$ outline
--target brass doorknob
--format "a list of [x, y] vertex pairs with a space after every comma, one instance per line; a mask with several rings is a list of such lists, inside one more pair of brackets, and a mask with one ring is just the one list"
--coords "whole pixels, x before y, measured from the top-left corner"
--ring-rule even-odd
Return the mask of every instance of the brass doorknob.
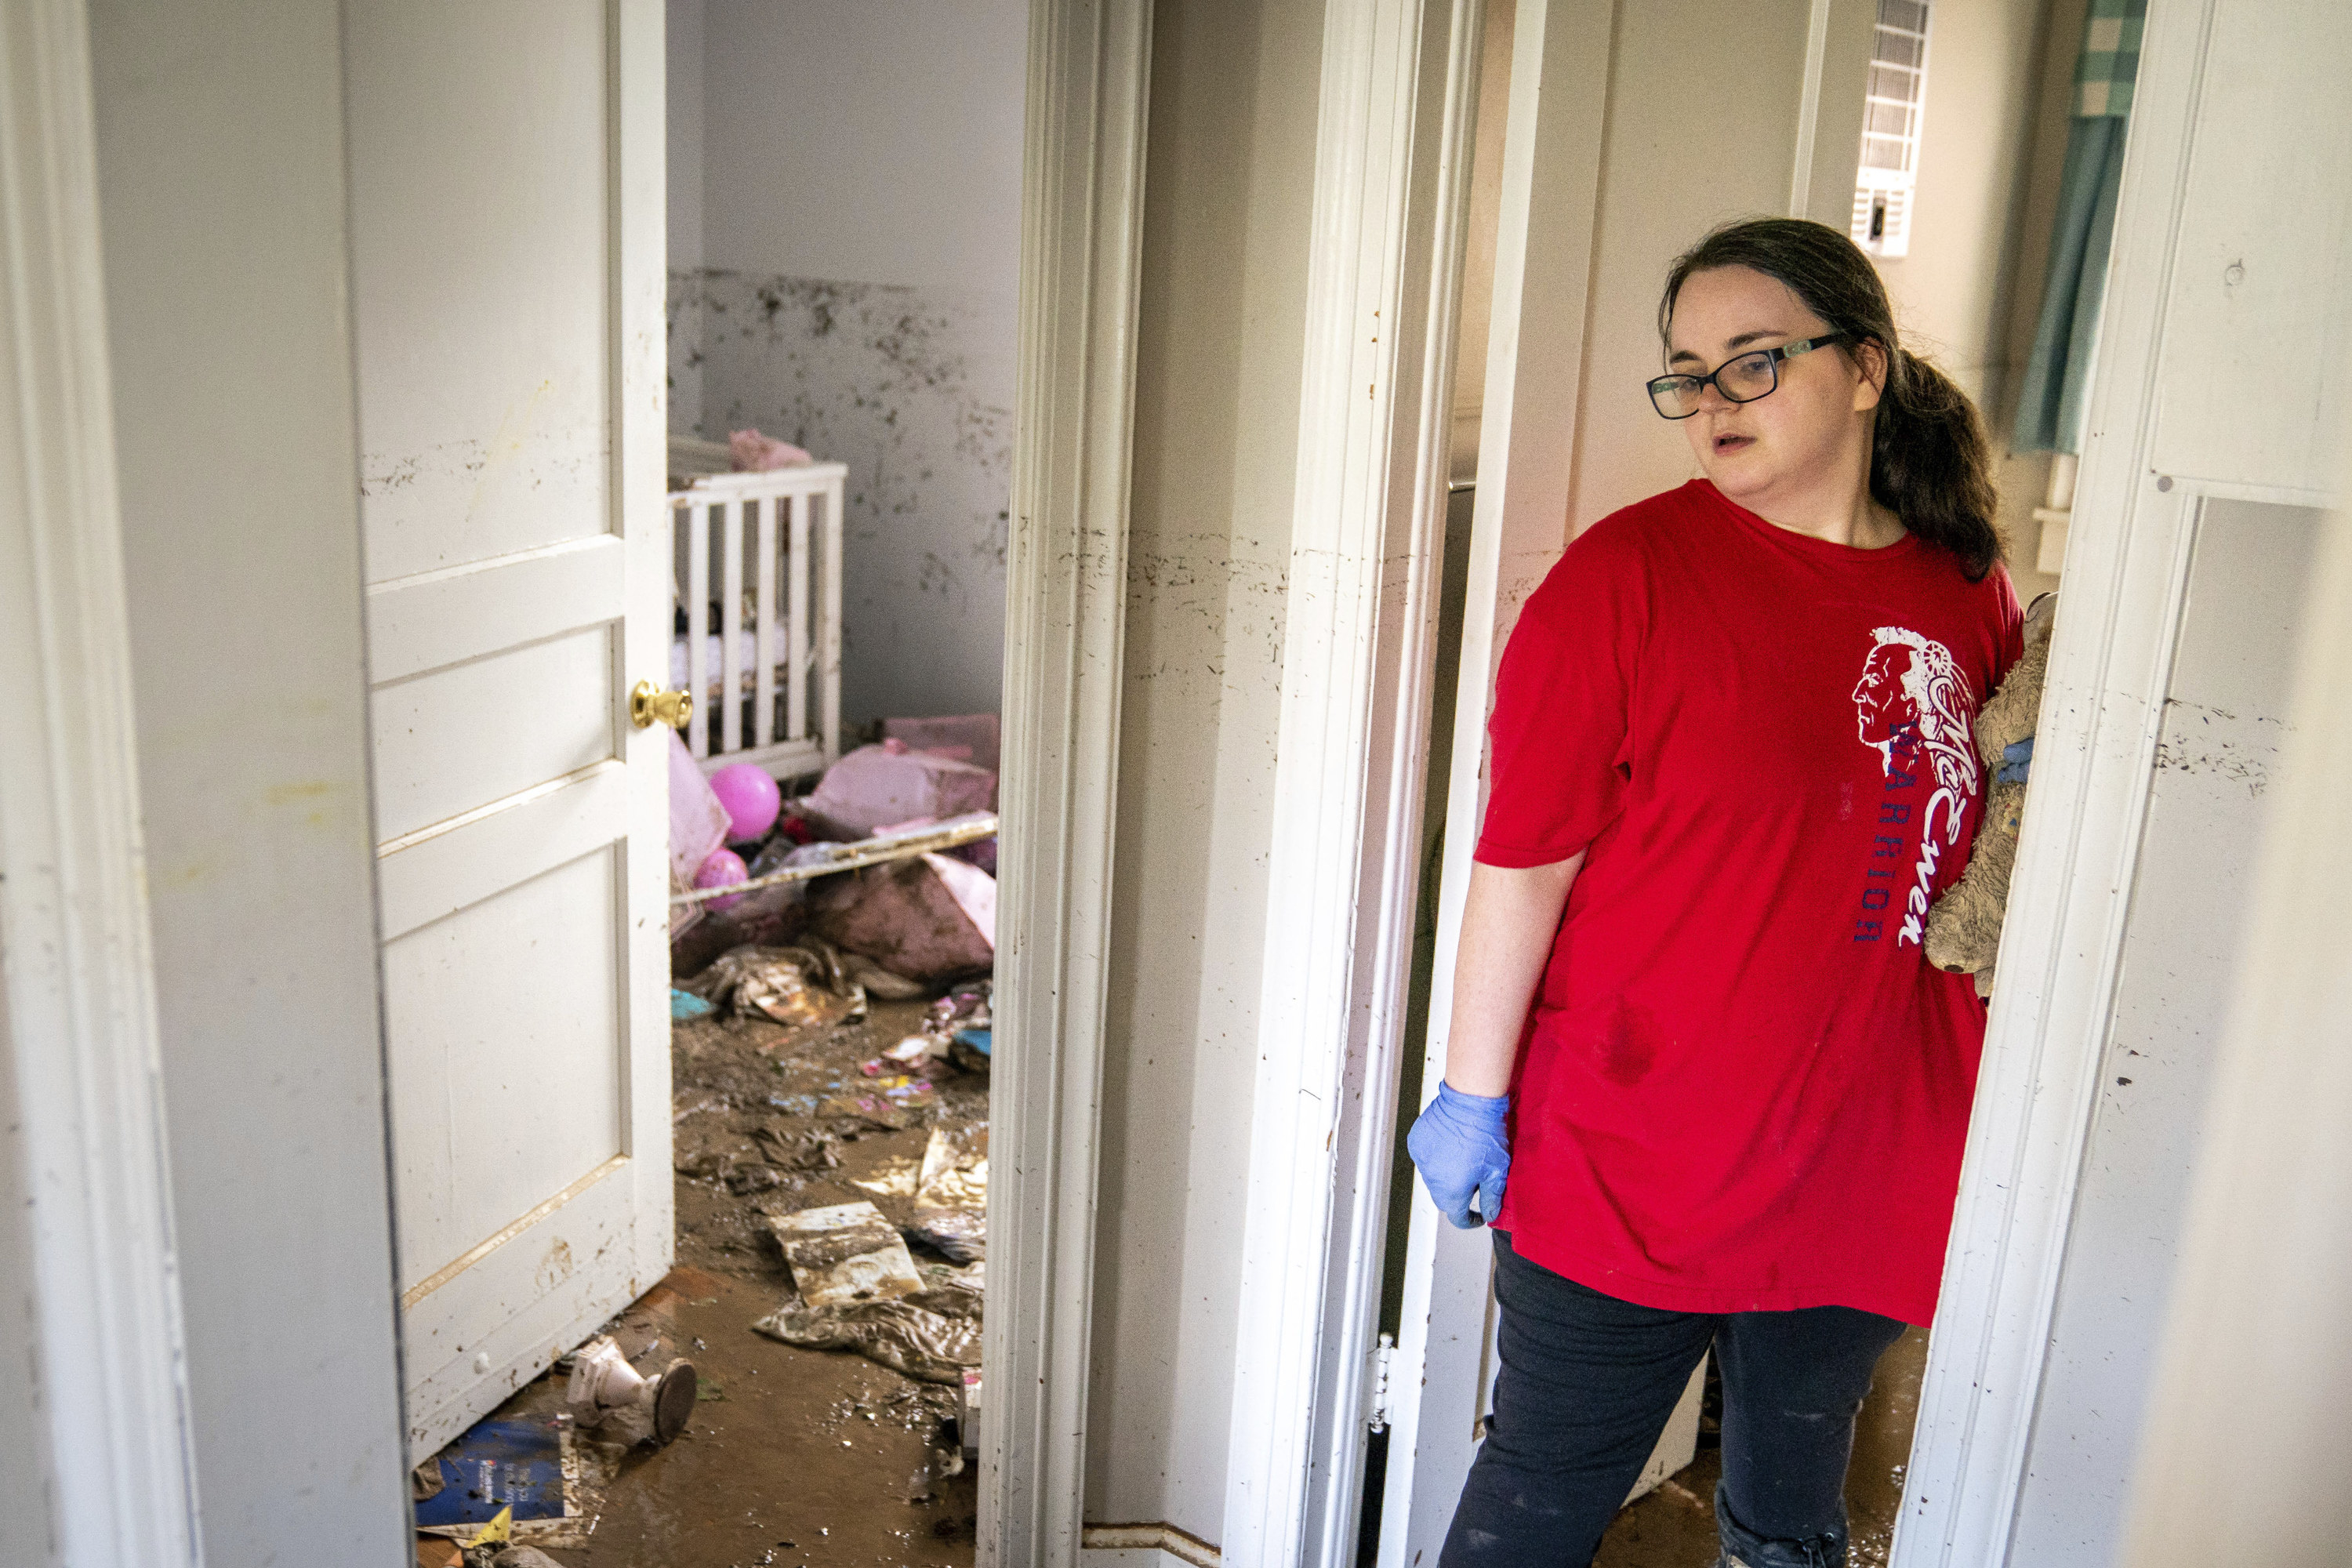
[[640, 680], [633, 689], [630, 698], [630, 717], [635, 727], [645, 730], [659, 721], [681, 731], [688, 725], [694, 710], [694, 699], [688, 691], [678, 689], [656, 690], [649, 681]]

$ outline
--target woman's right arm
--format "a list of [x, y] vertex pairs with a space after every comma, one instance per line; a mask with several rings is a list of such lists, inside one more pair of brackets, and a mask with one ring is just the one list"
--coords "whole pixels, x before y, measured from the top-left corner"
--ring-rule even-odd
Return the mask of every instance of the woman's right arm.
[[1550, 957], [1565, 902], [1585, 858], [1581, 852], [1564, 861], [1520, 869], [1474, 863], [1455, 965], [1444, 1081], [1464, 1094], [1494, 1098], [1507, 1093], [1529, 1008]]

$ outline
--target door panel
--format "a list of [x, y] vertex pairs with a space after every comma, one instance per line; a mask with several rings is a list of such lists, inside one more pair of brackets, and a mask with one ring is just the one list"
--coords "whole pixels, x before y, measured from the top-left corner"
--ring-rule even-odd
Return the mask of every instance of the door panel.
[[[347, 50], [353, 203], [354, 320], [361, 361], [367, 577], [374, 583], [607, 531], [612, 368], [606, 5], [593, 0], [544, 0], [528, 6], [365, 0], [349, 12]], [[370, 397], [371, 368], [403, 384], [406, 395]]]
[[386, 1005], [404, 1035], [394, 1097], [394, 1164], [399, 1194], [415, 1195], [399, 1207], [400, 1279], [407, 1289], [517, 1216], [509, 1195], [520, 1183], [543, 1194], [558, 1191], [622, 1151], [618, 1062], [591, 1043], [621, 1040], [618, 956], [614, 952], [615, 856], [610, 846], [485, 900], [387, 944], [383, 955]]
[[397, 838], [616, 755], [618, 744], [612, 626], [599, 626], [375, 689], [373, 720], [377, 827], [381, 838]]
[[666, 676], [669, 601], [663, 484], [661, 9], [650, 0], [543, 0], [529, 7], [360, 0], [348, 10], [352, 198], [380, 893], [409, 1440], [422, 1454], [455, 1435], [659, 1278], [671, 1258], [666, 933], [666, 741], [628, 722], [625, 692]]

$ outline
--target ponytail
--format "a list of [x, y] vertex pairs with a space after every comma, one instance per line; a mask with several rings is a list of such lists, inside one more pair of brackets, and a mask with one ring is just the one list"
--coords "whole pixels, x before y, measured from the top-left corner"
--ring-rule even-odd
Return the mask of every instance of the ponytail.
[[1870, 488], [1873, 498], [1896, 514], [1911, 532], [1953, 552], [1969, 581], [1979, 581], [2006, 552], [1997, 521], [1998, 492], [1993, 480], [1989, 440], [1977, 409], [1962, 390], [1937, 366], [1897, 346], [1893, 351], [1874, 426]]
[[1952, 552], [1969, 581], [1980, 581], [2007, 552], [2000, 530], [1990, 443], [1978, 411], [1963, 391], [1938, 368], [1901, 347], [1884, 286], [1868, 258], [1843, 232], [1802, 219], [1762, 218], [1732, 222], [1709, 233], [1672, 264], [1660, 306], [1659, 331], [1665, 339], [1680, 288], [1695, 272], [1741, 266], [1783, 282], [1832, 331], [1848, 335], [1842, 350], [1851, 358], [1864, 342], [1877, 344], [1886, 359], [1886, 373], [1874, 423], [1869, 486], [1873, 498], [1896, 514], [1909, 532]]

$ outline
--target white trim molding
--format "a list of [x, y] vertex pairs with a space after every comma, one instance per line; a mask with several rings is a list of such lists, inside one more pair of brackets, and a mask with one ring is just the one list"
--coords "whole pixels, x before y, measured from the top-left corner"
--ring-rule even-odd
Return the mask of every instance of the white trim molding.
[[1454, 348], [1475, 118], [1481, 7], [1475, 0], [1345, 0], [1325, 11], [1295, 512], [1292, 526], [1242, 1284], [1244, 1334], [1235, 1349], [1223, 1550], [1233, 1560], [1261, 1565], [1353, 1563], [1367, 1433], [1364, 1416], [1383, 1264], [1395, 1104], [1415, 900], [1451, 424]]
[[[1520, 0], [1516, 11], [1501, 174], [1491, 321], [1462, 636], [1422, 1094], [1433, 1099], [1442, 1079], [1452, 1000], [1453, 966], [1483, 800], [1486, 718], [1494, 672], [1523, 598], [1559, 556], [1569, 504], [1569, 449], [1557, 432], [1574, 428], [1580, 394], [1599, 191], [1601, 143], [1617, 8], [1602, 0]], [[1378, 1557], [1381, 1568], [1434, 1563], [1476, 1445], [1491, 1320], [1489, 1232], [1450, 1226], [1414, 1182], [1397, 1343], [1391, 1367], [1391, 1418]]]
[[2192, 489], [2150, 469], [2160, 397], [2158, 369], [2212, 1], [2152, 6], [2144, 42], [2100, 338], [2100, 363], [2069, 541], [2063, 608], [2054, 636], [2035, 757], [2034, 793], [2024, 818], [1969, 1142], [1892, 1561], [1893, 1568], [1998, 1568], [2009, 1556], [2114, 998], [2198, 509]]
[[1118, 728], [1150, 18], [1149, 0], [1039, 0], [1032, 6], [1024, 139], [1023, 249], [1004, 679], [1004, 772], [997, 1011], [1001, 1041], [992, 1094], [994, 1158], [990, 1206], [992, 1310], [984, 1342], [979, 1559], [982, 1568], [1073, 1568], [1079, 1558]]
[[0, 1036], [8, 1074], [0, 1191], [13, 1197], [0, 1253], [6, 1259], [10, 1464], [37, 1476], [46, 1516], [9, 1521], [33, 1562], [142, 1568], [199, 1562], [193, 1460], [161, 1097], [160, 1049], [143, 885], [129, 654], [97, 217], [97, 177], [87, 14], [81, 0], [23, 0], [0, 8], [0, 246], [5, 246], [0, 433], [0, 683], [17, 706], [0, 759]]

